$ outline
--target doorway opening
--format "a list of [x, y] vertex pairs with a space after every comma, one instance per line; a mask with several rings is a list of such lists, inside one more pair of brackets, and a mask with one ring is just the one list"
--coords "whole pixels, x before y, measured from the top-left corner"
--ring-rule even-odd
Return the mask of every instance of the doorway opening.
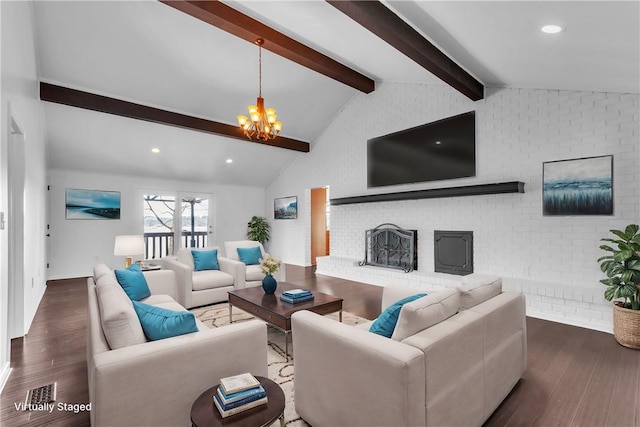
[[314, 267], [317, 263], [317, 257], [326, 256], [330, 254], [330, 214], [329, 191], [329, 186], [311, 189], [311, 262]]

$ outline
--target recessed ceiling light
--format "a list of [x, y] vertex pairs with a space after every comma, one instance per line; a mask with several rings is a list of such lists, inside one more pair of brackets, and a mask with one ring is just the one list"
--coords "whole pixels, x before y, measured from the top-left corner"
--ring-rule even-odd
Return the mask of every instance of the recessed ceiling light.
[[440, 141], [435, 141], [436, 146], [437, 145], [441, 145], [443, 143]]
[[557, 25], [546, 25], [541, 28], [542, 33], [543, 32], [549, 34], [555, 34], [560, 32], [564, 29], [563, 28]]
[[226, 159], [226, 163], [229, 164], [233, 163], [233, 159]]
[[152, 153], [156, 154], [160, 152], [160, 149], [158, 148], [152, 148], [151, 151]]

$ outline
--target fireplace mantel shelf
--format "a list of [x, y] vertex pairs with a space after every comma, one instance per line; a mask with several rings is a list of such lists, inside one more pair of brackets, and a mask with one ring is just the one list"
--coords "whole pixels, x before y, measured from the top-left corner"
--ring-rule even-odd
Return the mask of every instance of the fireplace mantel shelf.
[[332, 206], [339, 205], [379, 202], [410, 200], [434, 198], [456, 197], [482, 195], [513, 193], [524, 193], [524, 183], [519, 181], [512, 182], [492, 183], [467, 186], [428, 189], [413, 191], [388, 193], [338, 198], [334, 198], [329, 201]]

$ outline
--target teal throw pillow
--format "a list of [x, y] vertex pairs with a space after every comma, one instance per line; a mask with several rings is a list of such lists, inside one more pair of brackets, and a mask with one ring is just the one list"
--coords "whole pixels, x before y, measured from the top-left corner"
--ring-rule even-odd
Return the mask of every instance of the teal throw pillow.
[[257, 247], [245, 248], [237, 248], [237, 250], [240, 261], [247, 265], [257, 265], [262, 257], [262, 253], [261, 252], [260, 247], [256, 246]]
[[151, 294], [146, 280], [140, 268], [137, 264], [133, 264], [125, 270], [115, 270], [115, 275], [118, 282], [132, 301], [137, 301], [149, 297]]
[[194, 314], [187, 311], [175, 311], [138, 302], [133, 300], [134, 308], [137, 314], [146, 337], [150, 340], [159, 340], [190, 333], [198, 331]]
[[191, 251], [193, 256], [194, 264], [194, 271], [213, 270], [219, 270], [218, 255], [218, 250], [211, 250], [209, 251]]
[[398, 320], [399, 315], [403, 305], [416, 300], [427, 295], [423, 293], [410, 296], [402, 299], [392, 304], [386, 309], [379, 316], [370, 327], [369, 331], [386, 337], [390, 339], [392, 335]]

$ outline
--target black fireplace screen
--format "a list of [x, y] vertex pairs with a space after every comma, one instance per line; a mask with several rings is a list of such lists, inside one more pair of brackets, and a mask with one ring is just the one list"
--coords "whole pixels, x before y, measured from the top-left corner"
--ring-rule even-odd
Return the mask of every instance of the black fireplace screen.
[[358, 264], [361, 265], [368, 265], [398, 269], [409, 272], [417, 269], [417, 230], [411, 230], [403, 229], [393, 224], [386, 223], [380, 225], [373, 229], [366, 231], [365, 240], [365, 259]]

